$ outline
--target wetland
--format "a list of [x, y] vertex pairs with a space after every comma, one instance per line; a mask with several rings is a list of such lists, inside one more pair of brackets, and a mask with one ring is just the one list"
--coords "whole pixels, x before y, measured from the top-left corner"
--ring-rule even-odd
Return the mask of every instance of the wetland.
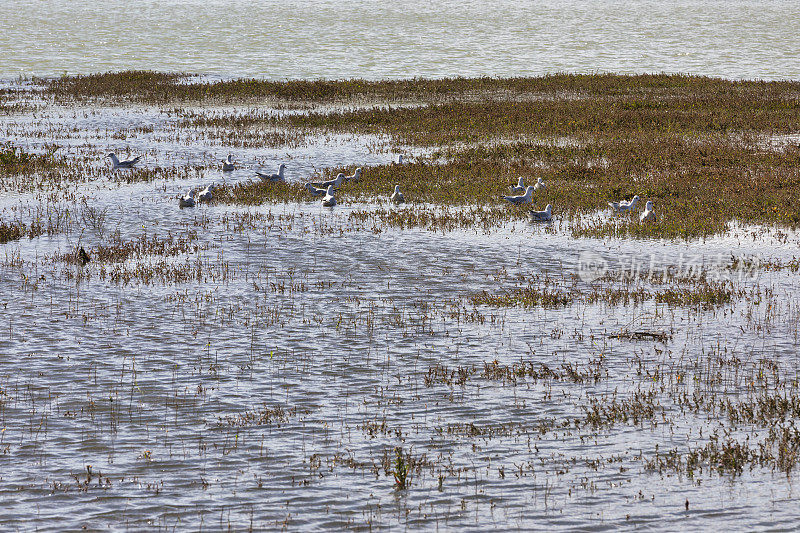
[[[800, 518], [794, 483], [800, 460], [800, 387], [797, 358], [800, 324], [800, 82], [731, 80], [690, 75], [557, 74], [524, 78], [266, 81], [143, 71], [17, 79], [0, 88], [0, 447], [0, 520], [9, 529], [524, 529], [792, 529]], [[334, 208], [326, 208], [303, 185], [355, 173], [362, 177], [339, 185]], [[546, 184], [526, 206], [501, 199], [519, 179]], [[182, 210], [179, 197], [214, 183], [213, 199]], [[639, 195], [641, 203], [629, 213], [614, 214], [607, 204]], [[107, 153], [142, 158], [132, 169], [112, 169]], [[530, 223], [527, 212], [552, 204], [552, 222]], [[254, 171], [274, 172], [286, 163], [286, 181], [261, 181]], [[639, 220], [647, 200], [655, 204], [655, 221]], [[396, 184], [406, 197], [403, 205], [388, 200]], [[231, 154], [236, 169], [223, 172], [221, 161]]]

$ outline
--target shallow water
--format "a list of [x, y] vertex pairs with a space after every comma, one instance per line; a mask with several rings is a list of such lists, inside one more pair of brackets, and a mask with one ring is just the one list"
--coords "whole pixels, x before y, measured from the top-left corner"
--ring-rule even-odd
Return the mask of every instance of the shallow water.
[[800, 47], [800, 10], [790, 1], [695, 2], [513, 1], [492, 2], [403, 2], [314, 0], [310, 2], [245, 2], [234, 0], [115, 1], [98, 3], [32, 0], [4, 0], [0, 39], [0, 79], [24, 75], [57, 75], [131, 69], [190, 72], [228, 77], [251, 76], [273, 79], [362, 78], [370, 79], [457, 76], [527, 76], [558, 72], [679, 72], [735, 78], [800, 79], [796, 52]]
[[[712, 393], [749, 400], [748, 379], [761, 382], [769, 360], [792, 391], [797, 389], [798, 276], [788, 270], [759, 269], [752, 276], [723, 271], [747, 296], [710, 308], [647, 302], [634, 305], [578, 302], [557, 308], [496, 308], [472, 305], [471, 295], [545, 282], [591, 292], [591, 285], [575, 277], [588, 253], [623, 271], [638, 262], [687, 271], [693, 265], [727, 265], [731, 255], [787, 262], [800, 255], [800, 236], [765, 227], [732, 226], [730, 234], [695, 242], [573, 239], [564, 219], [547, 226], [513, 222], [498, 227], [439, 232], [354, 221], [349, 214], [386, 206], [346, 203], [327, 210], [314, 201], [247, 208], [219, 204], [179, 210], [176, 197], [191, 186], [254, 179], [252, 168], [290, 162], [289, 181], [303, 181], [321, 168], [358, 162], [366, 167], [394, 159], [387, 139], [350, 136], [309, 137], [293, 149], [233, 149], [241, 168], [225, 177], [216, 166], [227, 149], [178, 127], [164, 110], [142, 108], [78, 109], [50, 108], [3, 118], [4, 138], [35, 149], [56, 141], [75, 162], [87, 157], [99, 175], [50, 195], [39, 191], [3, 193], [2, 217], [30, 219], [31, 208], [42, 205], [69, 207], [77, 218], [82, 199], [107, 216], [96, 228], [77, 222], [68, 232], [0, 245], [0, 453], [0, 520], [7, 529], [113, 529], [421, 528], [621, 529], [792, 528], [798, 522], [797, 497], [792, 477], [766, 467], [731, 474], [703, 471], [693, 477], [645, 465], [660, 451], [705, 445], [713, 431], [763, 440], [765, 429], [687, 411], [674, 403], [681, 394]], [[92, 251], [118, 233], [123, 240], [197, 236], [177, 255], [143, 254], [120, 263], [93, 261], [81, 268], [53, 256], [81, 245]], [[660, 396], [655, 417], [594, 427], [585, 422], [591, 399], [623, 400], [651, 390]], [[142, 166], [191, 168], [181, 179], [126, 184], [105, 168], [102, 156], [108, 149], [145, 154]], [[524, 361], [554, 369], [563, 377], [513, 381], [482, 377], [486, 363], [510, 365]], [[394, 490], [394, 448], [400, 446], [415, 463], [408, 490]], [[665, 333], [664, 340], [614, 339], [622, 330]], [[597, 371], [597, 379], [566, 380], [565, 365], [580, 372]], [[435, 374], [441, 365], [454, 373], [449, 382]]]

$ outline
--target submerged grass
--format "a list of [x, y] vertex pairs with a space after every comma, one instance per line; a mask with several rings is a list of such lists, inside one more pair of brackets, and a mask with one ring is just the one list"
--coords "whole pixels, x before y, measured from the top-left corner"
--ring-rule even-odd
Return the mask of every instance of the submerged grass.
[[709, 309], [731, 303], [734, 299], [745, 295], [744, 290], [735, 287], [729, 281], [710, 281], [704, 278], [697, 278], [686, 286], [672, 285], [665, 288], [638, 286], [595, 285], [588, 290], [582, 290], [574, 286], [552, 286], [548, 281], [532, 283], [525, 287], [517, 287], [503, 290], [497, 293], [486, 291], [473, 295], [469, 299], [473, 305], [485, 305], [493, 307], [536, 307], [551, 308], [566, 307], [576, 303], [592, 304], [603, 303], [614, 305], [629, 305], [652, 301], [672, 307], [693, 307]]
[[[112, 234], [107, 243], [101, 244], [89, 249], [88, 253], [94, 261], [108, 263], [122, 263], [131, 259], [139, 259], [146, 256], [162, 256], [166, 257], [178, 255], [190, 252], [196, 252], [208, 249], [208, 244], [201, 244], [197, 242], [198, 237], [196, 231], [190, 231], [182, 235], [176, 236], [169, 234], [165, 237], [143, 235], [131, 240], [123, 240], [119, 234]], [[75, 262], [75, 252], [55, 253], [56, 261]]]
[[22, 223], [17, 221], [8, 223], [0, 220], [0, 244], [6, 243], [12, 241], [19, 240], [26, 236], [32, 238], [42, 234], [43, 230], [38, 226], [29, 227]]

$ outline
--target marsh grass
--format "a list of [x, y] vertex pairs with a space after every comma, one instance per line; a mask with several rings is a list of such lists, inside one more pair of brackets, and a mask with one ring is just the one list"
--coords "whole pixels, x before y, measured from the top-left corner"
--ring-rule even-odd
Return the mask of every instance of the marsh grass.
[[[162, 237], [155, 235], [150, 236], [143, 234], [137, 238], [124, 241], [118, 233], [112, 234], [106, 244], [99, 244], [87, 250], [94, 261], [108, 263], [122, 263], [132, 259], [140, 259], [147, 256], [162, 256], [166, 257], [179, 255], [189, 252], [196, 252], [208, 249], [210, 244], [201, 244], [197, 242], [198, 237], [196, 231], [190, 231], [177, 236], [169, 235]], [[56, 261], [63, 261], [68, 263], [75, 262], [75, 255], [73, 251], [64, 253], [56, 253], [54, 257]]]
[[472, 297], [470, 302], [476, 305], [486, 305], [496, 307], [542, 307], [546, 308], [565, 307], [571, 305], [575, 297], [571, 294], [557, 289], [526, 287], [515, 289], [507, 290], [499, 294], [492, 294], [486, 291]]
[[0, 114], [11, 115], [11, 114], [29, 112], [34, 110], [35, 106], [21, 100], [19, 92], [20, 91], [8, 89], [0, 89]]
[[[373, 213], [375, 217], [399, 227], [453, 227], [499, 225], [508, 221], [525, 219], [527, 210], [553, 204], [556, 217], [571, 221], [571, 233], [576, 237], [695, 238], [725, 232], [734, 220], [794, 227], [800, 223], [800, 209], [794, 199], [800, 195], [800, 153], [789, 147], [780, 151], [766, 151], [756, 139], [720, 136], [687, 139], [670, 134], [665, 138], [654, 139], [651, 134], [642, 134], [623, 141], [608, 140], [582, 147], [561, 147], [549, 142], [528, 141], [478, 149], [450, 150], [445, 161], [434, 165], [423, 162], [398, 166], [391, 165], [366, 167], [361, 181], [344, 185], [337, 194], [337, 199], [358, 202], [386, 201], [395, 184], [399, 185], [409, 203], [417, 208], [413, 211], [394, 210]], [[312, 198], [300, 188], [282, 189], [255, 184], [238, 190], [229, 200], [235, 203], [258, 203], [259, 197], [275, 201], [308, 201]], [[541, 176], [549, 186], [535, 195], [531, 206], [510, 206], [500, 199], [521, 174], [531, 183]], [[625, 215], [611, 216], [607, 201], [632, 198], [636, 194], [655, 203], [656, 222], [641, 224], [638, 219], [639, 211]], [[442, 217], [419, 205], [462, 206], [474, 209], [471, 214], [459, 213], [456, 220], [434, 220]], [[331, 177], [340, 171], [351, 172], [349, 167], [326, 170], [325, 177]], [[652, 150], [652, 160], [642, 155], [646, 150]]]
[[648, 301], [653, 301], [671, 306], [681, 306], [711, 308], [730, 303], [734, 297], [743, 293], [721, 285], [710, 284], [706, 286], [691, 288], [669, 289], [657, 291], [649, 291], [643, 288], [633, 289], [615, 289], [597, 290], [590, 293], [568, 292], [555, 289], [529, 287], [506, 290], [499, 294], [493, 294], [487, 291], [471, 297], [470, 301], [475, 305], [485, 305], [493, 307], [537, 307], [552, 308], [569, 306], [575, 303], [605, 303], [613, 305], [623, 305], [638, 304]]
[[614, 396], [610, 399], [606, 397], [589, 398], [588, 404], [583, 407], [586, 415], [585, 423], [595, 428], [611, 426], [618, 424], [625, 424], [638, 425], [646, 421], [653, 421], [659, 411], [664, 410], [659, 408], [657, 392], [653, 390], [644, 391], [640, 390], [630, 395], [630, 397], [621, 399]]
[[302, 185], [298, 183], [279, 182], [271, 183], [257, 179], [232, 185], [224, 185], [215, 190], [214, 202], [239, 204], [244, 205], [259, 205], [263, 203], [304, 202], [309, 201], [319, 201], [319, 199], [314, 199]]
[[[797, 90], [797, 82], [732, 81], [698, 76], [655, 74], [632, 76], [609, 74], [580, 75], [572, 74], [555, 74], [532, 78], [458, 78], [369, 81], [360, 79], [342, 80], [301, 80], [281, 82], [253, 79], [238, 79], [209, 82], [200, 81], [188, 74], [147, 71], [122, 71], [34, 80], [46, 88], [47, 93], [66, 98], [126, 98], [136, 101], [154, 103], [223, 99], [234, 102], [262, 98], [296, 101], [331, 101], [369, 98], [382, 100], [393, 99], [429, 100], [446, 98], [479, 99], [488, 96], [503, 98], [537, 97], [541, 99], [568, 94], [574, 99], [578, 97], [618, 96], [632, 93], [661, 95], [676, 91], [686, 94], [696, 94], [702, 91], [706, 98], [742, 98], [759, 92], [766, 96]], [[655, 105], [631, 105], [628, 109], [655, 109]]]
[[241, 413], [233, 415], [228, 415], [218, 418], [218, 424], [221, 426], [236, 427], [244, 427], [263, 426], [275, 424], [279, 427], [298, 415], [299, 414], [306, 414], [310, 411], [304, 410], [300, 410], [296, 407], [286, 407], [279, 405], [272, 407], [265, 405], [259, 408], [245, 411]]
[[19, 221], [9, 222], [0, 221], [0, 244], [21, 239], [25, 237], [33, 238], [42, 234], [44, 231], [42, 227], [38, 225], [28, 226]]
[[31, 153], [8, 142], [0, 144], [0, 171], [4, 177], [12, 175], [27, 175], [42, 171], [65, 166], [67, 161], [62, 157], [56, 157], [55, 152], [59, 146], [51, 146], [47, 153], [41, 154]]
[[401, 447], [395, 447], [395, 456], [394, 469], [392, 472], [395, 482], [395, 488], [398, 490], [404, 490], [408, 488], [409, 480], [409, 470], [406, 457]]
[[600, 278], [588, 287], [579, 286], [574, 280], [543, 278], [530, 281], [527, 286], [502, 289], [496, 292], [485, 291], [469, 296], [469, 302], [475, 305], [483, 305], [491, 307], [532, 307], [553, 308], [566, 307], [576, 304], [593, 304], [628, 305], [639, 304], [650, 301], [672, 307], [690, 307], [702, 309], [711, 309], [731, 303], [735, 299], [746, 295], [746, 291], [727, 280], [717, 281], [704, 276], [682, 278], [673, 274], [647, 278], [635, 283], [629, 279], [618, 276], [608, 276]]
[[[433, 154], [410, 165], [364, 167], [364, 179], [341, 190], [343, 201], [372, 201], [386, 196], [398, 184], [411, 204], [476, 206], [495, 209], [492, 224], [524, 218], [526, 209], [506, 207], [500, 197], [518, 177], [543, 178], [549, 187], [535, 196], [534, 208], [552, 204], [557, 219], [569, 219], [574, 237], [695, 238], [726, 232], [732, 220], [797, 228], [800, 217], [796, 199], [800, 193], [800, 149], [792, 143], [772, 144], [773, 136], [800, 132], [800, 82], [734, 81], [685, 75], [554, 75], [535, 78], [410, 80], [368, 82], [363, 80], [275, 82], [245, 79], [207, 82], [182, 74], [130, 71], [42, 80], [45, 93], [63, 100], [101, 99], [152, 104], [249, 104], [258, 101], [306, 106], [302, 113], [276, 113], [257, 108], [223, 113], [198, 108], [185, 112], [179, 128], [190, 128], [230, 146], [296, 147], [309, 134], [341, 133], [388, 136], [392, 144], [433, 148]], [[620, 217], [588, 217], [608, 208], [606, 203], [637, 195], [656, 204], [656, 223], [639, 224], [638, 212]], [[252, 204], [262, 201], [305, 201], [300, 189], [251, 185], [250, 191], [240, 188], [223, 201]], [[379, 217], [401, 226], [438, 226], [426, 214], [399, 219], [397, 213]], [[125, 174], [124, 179], [151, 179], [141, 172]], [[477, 213], [472, 225], [487, 225], [485, 214]], [[441, 227], [456, 227], [452, 221], [443, 221]]]

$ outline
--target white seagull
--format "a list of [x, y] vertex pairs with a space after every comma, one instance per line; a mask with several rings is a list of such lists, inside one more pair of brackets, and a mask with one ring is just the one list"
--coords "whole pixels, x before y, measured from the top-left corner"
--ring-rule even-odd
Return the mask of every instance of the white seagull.
[[399, 185], [395, 185], [394, 191], [390, 198], [391, 201], [397, 204], [402, 203], [404, 203], [404, 197], [402, 193], [400, 191]]
[[136, 163], [140, 160], [141, 156], [136, 157], [131, 159], [120, 161], [116, 155], [113, 151], [106, 156], [112, 160], [113, 167], [114, 169], [121, 168], [133, 168]]
[[286, 165], [282, 163], [279, 167], [278, 174], [266, 174], [256, 171], [256, 173], [263, 181], [274, 182], [281, 181], [285, 181], [284, 173]]
[[654, 205], [652, 201], [648, 201], [646, 204], [645, 210], [641, 213], [640, 218], [640, 223], [644, 223], [648, 221], [655, 221]]
[[549, 203], [543, 211], [538, 211], [532, 210], [528, 212], [529, 218], [532, 222], [546, 222], [552, 220], [552, 207]]
[[524, 179], [521, 175], [518, 179], [518, 182], [516, 186], [509, 186], [509, 190], [513, 193], [519, 193], [521, 194], [525, 192], [526, 188], [524, 183]]
[[344, 176], [344, 180], [345, 182], [349, 182], [351, 181], [355, 182], [359, 181], [360, 178], [362, 173], [361, 167], [357, 168], [352, 176]]
[[307, 183], [306, 182], [305, 187], [312, 195], [316, 197], [327, 193], [327, 189], [323, 188], [319, 188], [315, 187], [312, 183]]
[[320, 187], [326, 190], [329, 186], [333, 186], [337, 189], [345, 179], [345, 175], [343, 173], [339, 173], [335, 179], [322, 182], [312, 182], [312, 185]]
[[540, 176], [537, 180], [537, 182], [534, 186], [535, 191], [546, 188], [546, 186], [541, 177]]
[[325, 197], [323, 198], [322, 205], [325, 207], [332, 207], [336, 205], [336, 200], [334, 194], [334, 186], [329, 184]]
[[179, 208], [190, 207], [195, 207], [195, 201], [194, 197], [195, 191], [191, 190], [184, 196], [179, 199]]
[[222, 170], [225, 172], [231, 171], [235, 170], [235, 168], [233, 160], [232, 155], [229, 154], [227, 158], [228, 159], [223, 160], [223, 166]]
[[526, 186], [525, 194], [516, 196], [503, 196], [502, 198], [514, 204], [519, 204], [530, 203], [532, 194], [534, 190], [534, 186]]
[[216, 185], [210, 184], [200, 191], [198, 195], [198, 200], [202, 202], [206, 202], [211, 201], [213, 197], [212, 193]]
[[404, 163], [404, 159], [402, 154], [399, 154], [396, 161], [392, 161], [391, 165], [403, 165]]
[[626, 201], [614, 202], [607, 202], [614, 212], [620, 213], [629, 211], [635, 208], [637, 202], [639, 198], [636, 194], [630, 202]]

